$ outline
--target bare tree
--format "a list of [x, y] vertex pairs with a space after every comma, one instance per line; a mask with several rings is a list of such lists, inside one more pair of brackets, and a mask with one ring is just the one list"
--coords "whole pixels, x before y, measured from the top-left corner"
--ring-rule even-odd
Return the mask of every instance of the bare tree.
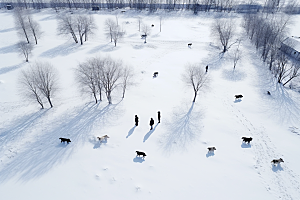
[[36, 45], [38, 42], [38, 38], [40, 38], [41, 34], [40, 26], [37, 22], [33, 20], [31, 15], [27, 15], [28, 24], [29, 30], [34, 38], [35, 40]]
[[32, 66], [35, 73], [35, 74], [37, 81], [37, 85], [40, 92], [48, 101], [52, 109], [53, 105], [51, 99], [55, 94], [58, 88], [58, 73], [57, 71], [50, 63], [46, 62], [37, 62]]
[[238, 45], [238, 46], [235, 51], [234, 54], [233, 58], [234, 64], [234, 70], [238, 62], [241, 58], [241, 51], [239, 49], [240, 45], [240, 41]]
[[115, 21], [110, 18], [109, 18], [105, 20], [105, 28], [107, 32], [108, 38], [109, 36], [112, 43], [113, 40], [113, 31], [117, 26], [115, 22]]
[[130, 86], [133, 85], [132, 79], [133, 77], [133, 73], [132, 68], [128, 67], [126, 67], [123, 69], [122, 84], [122, 89], [123, 91], [122, 98], [124, 98], [126, 89]]
[[231, 20], [223, 20], [217, 19], [215, 23], [213, 24], [212, 29], [212, 34], [216, 36], [220, 42], [223, 47], [223, 53], [224, 53], [229, 49], [232, 44], [230, 44], [231, 41], [234, 35], [234, 31], [235, 23]]
[[43, 110], [44, 107], [42, 99], [42, 95], [39, 90], [38, 86], [38, 82], [35, 71], [34, 71], [32, 67], [27, 70], [22, 70], [20, 75], [19, 80], [20, 90], [23, 96], [28, 99], [31, 100], [37, 101]]
[[116, 47], [117, 42], [121, 39], [122, 39], [125, 34], [125, 32], [121, 30], [119, 26], [116, 26], [112, 31], [112, 38], [114, 42], [114, 43]]
[[70, 33], [73, 39], [74, 39], [75, 43], [78, 43], [78, 40], [76, 35], [75, 33], [76, 29], [75, 25], [76, 27], [75, 19], [70, 15], [63, 15], [63, 14], [58, 16], [58, 26], [57, 28], [58, 34], [65, 35], [69, 35]]
[[87, 39], [87, 35], [88, 33], [92, 33], [95, 28], [96, 30], [96, 27], [93, 19], [92, 16], [89, 16], [89, 17], [85, 15], [79, 15], [75, 17], [75, 29], [79, 36], [80, 42], [82, 46], [83, 44], [83, 39], [85, 36], [85, 42]]
[[76, 74], [78, 82], [82, 92], [85, 93], [91, 93], [95, 100], [96, 104], [98, 103], [97, 94], [99, 89], [100, 89], [100, 101], [101, 99], [101, 87], [99, 88], [99, 73], [100, 71], [98, 67], [99, 67], [98, 61], [96, 58], [92, 58], [83, 63], [79, 64], [78, 68], [76, 70]]
[[128, 67], [124, 68], [121, 60], [114, 60], [109, 57], [100, 58], [102, 57], [96, 57], [87, 60], [86, 62], [80, 64], [76, 70], [76, 76], [78, 80], [80, 88], [82, 89], [82, 92], [92, 94], [96, 102], [98, 102], [97, 97], [97, 93], [102, 101], [102, 90], [106, 96], [110, 105], [112, 102], [112, 93], [116, 88], [121, 87], [123, 92], [123, 99], [125, 94], [125, 90], [132, 84], [131, 80], [132, 76], [132, 70]]
[[159, 17], [160, 23], [160, 33], [162, 29], [162, 25], [163, 17], [162, 16]]
[[101, 80], [107, 99], [110, 105], [112, 103], [112, 99], [111, 95], [114, 89], [118, 87], [119, 85], [119, 81], [121, 80], [122, 76], [122, 71], [123, 73], [122, 66], [122, 62], [120, 61], [116, 61], [110, 58], [111, 57], [107, 57], [103, 59], [103, 64], [101, 68]]
[[21, 54], [23, 54], [26, 60], [27, 63], [28, 61], [30, 53], [31, 54], [33, 47], [30, 43], [23, 42], [19, 42], [18, 45], [18, 46], [20, 50]]
[[294, 62], [289, 61], [288, 57], [282, 52], [281, 52], [277, 54], [276, 60], [275, 62], [276, 66], [274, 70], [274, 74], [277, 79], [277, 82], [283, 84], [283, 86], [290, 82], [293, 79], [299, 76], [300, 75], [299, 70], [299, 64]]
[[195, 102], [197, 96], [200, 89], [206, 85], [208, 81], [207, 77], [205, 73], [202, 69], [202, 67], [198, 64], [191, 64], [187, 65], [185, 72], [182, 76], [183, 80], [188, 86], [192, 86], [194, 91], [194, 97], [193, 102]]
[[149, 34], [150, 36], [151, 31], [150, 26], [149, 26], [145, 24], [143, 24], [142, 27], [142, 32], [144, 33], [145, 37], [144, 36], [145, 40], [144, 43], [148, 42], [146, 40], [146, 39], [148, 36]]
[[142, 21], [141, 17], [138, 17], [138, 21], [139, 31], [140, 31]]
[[14, 16], [16, 28], [18, 32], [19, 35], [24, 35], [26, 39], [27, 43], [30, 43], [29, 38], [29, 33], [28, 35], [29, 27], [28, 23], [26, 19], [26, 15], [25, 11], [24, 11], [19, 8], [15, 8], [14, 11]]

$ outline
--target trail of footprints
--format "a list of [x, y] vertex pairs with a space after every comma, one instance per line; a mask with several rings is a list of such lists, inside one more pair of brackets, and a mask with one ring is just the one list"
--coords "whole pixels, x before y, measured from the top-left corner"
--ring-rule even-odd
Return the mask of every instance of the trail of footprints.
[[273, 144], [270, 139], [265, 133], [265, 127], [256, 128], [243, 114], [239, 109], [228, 103], [224, 101], [224, 105], [226, 105], [236, 117], [236, 120], [240, 122], [248, 131], [248, 133], [243, 133], [242, 137], [249, 134], [253, 137], [253, 141], [251, 144], [253, 148], [256, 162], [254, 166], [257, 172], [262, 179], [265, 185], [267, 190], [271, 193], [278, 199], [289, 200], [293, 200], [300, 199], [300, 191], [299, 176], [295, 174], [292, 170], [287, 167], [288, 161], [283, 164], [276, 167], [271, 165], [271, 160], [276, 159], [283, 156], [277, 153], [276, 148]]

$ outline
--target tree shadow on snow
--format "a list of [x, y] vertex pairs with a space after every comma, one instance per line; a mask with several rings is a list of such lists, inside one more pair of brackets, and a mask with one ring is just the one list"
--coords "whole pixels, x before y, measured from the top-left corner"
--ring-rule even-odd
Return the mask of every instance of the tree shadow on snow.
[[73, 43], [69, 42], [65, 43], [53, 48], [46, 51], [39, 55], [42, 57], [44, 57], [53, 58], [59, 56], [66, 56], [77, 51], [82, 48], [82, 45], [80, 45], [74, 42]]
[[22, 63], [17, 65], [6, 67], [4, 67], [0, 68], [0, 75], [3, 74], [8, 73], [8, 72], [16, 70], [22, 67], [24, 67], [22, 66], [26, 64], [27, 63]]
[[230, 70], [224, 69], [222, 72], [222, 77], [226, 80], [235, 82], [244, 80], [246, 77], [247, 76], [246, 73], [240, 71], [235, 69], [234, 71], [234, 69]]
[[280, 164], [276, 164], [278, 165], [272, 165], [272, 171], [276, 172], [279, 171], [283, 171], [283, 169]]
[[2, 54], [15, 53], [19, 52], [18, 45], [16, 44], [12, 44], [14, 45], [10, 45], [5, 47], [0, 48], [0, 54]]
[[[76, 107], [72, 110], [50, 122], [44, 129], [43, 133], [33, 141], [19, 152], [0, 171], [0, 183], [7, 181], [13, 177], [18, 176], [19, 181], [28, 181], [32, 179], [40, 177], [54, 167], [68, 160], [74, 152], [77, 149], [85, 143], [93, 129], [97, 128], [97, 130], [110, 124], [110, 122], [114, 122], [119, 112], [117, 109], [117, 104], [112, 104], [104, 106], [100, 104], [89, 103], [84, 105]], [[36, 115], [31, 119], [27, 117], [25, 121], [15, 126], [15, 135], [26, 131], [33, 123], [32, 121], [42, 117], [42, 113], [40, 116]], [[71, 143], [67, 144], [61, 143], [59, 139], [61, 137], [71, 138]], [[47, 126], [52, 128], [47, 130]], [[6, 133], [10, 136], [10, 131]]]
[[132, 127], [129, 131], [127, 136], [125, 137], [127, 138], [132, 135], [136, 127], [135, 125], [134, 127]]
[[144, 162], [146, 160], [142, 157], [140, 157], [136, 156], [133, 160], [133, 162], [140, 163]]
[[147, 141], [148, 139], [155, 130], [158, 125], [158, 123], [157, 123], [154, 128], [147, 133], [144, 137], [143, 142]]
[[179, 108], [178, 111], [173, 112], [172, 121], [170, 122], [166, 122], [167, 130], [165, 134], [162, 137], [160, 141], [162, 147], [164, 151], [162, 151], [169, 154], [171, 153], [178, 150], [183, 151], [181, 150], [186, 150], [188, 146], [191, 146], [194, 141], [197, 140], [199, 135], [200, 135], [201, 131], [200, 124], [201, 126], [201, 119], [204, 113], [193, 111], [194, 106], [194, 102], [185, 114], [185, 112], [183, 112], [184, 108]]

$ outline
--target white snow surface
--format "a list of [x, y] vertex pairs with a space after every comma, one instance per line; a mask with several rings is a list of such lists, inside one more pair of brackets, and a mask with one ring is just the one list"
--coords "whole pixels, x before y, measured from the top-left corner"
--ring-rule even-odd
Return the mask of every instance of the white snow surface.
[[[175, 12], [159, 12], [152, 14], [129, 10], [125, 13], [103, 11], [92, 14], [96, 21], [98, 28], [94, 36], [82, 45], [74, 43], [70, 38], [57, 35], [55, 11], [46, 9], [33, 14], [34, 19], [40, 23], [43, 34], [27, 64], [19, 53], [16, 45], [19, 39], [14, 26], [12, 11], [0, 10], [0, 200], [15, 200], [26, 199], [30, 200], [87, 199], [144, 199], [183, 199], [248, 200], [253, 199], [272, 200], [276, 199], [291, 200], [300, 200], [300, 162], [299, 158], [300, 150], [300, 93], [280, 86], [272, 78], [240, 26], [242, 15], [233, 14], [201, 13], [196, 16], [187, 11]], [[122, 100], [120, 92], [115, 92], [112, 105], [108, 104], [106, 99], [96, 105], [91, 96], [81, 95], [74, 74], [74, 69], [88, 58], [107, 55], [115, 59], [120, 59], [133, 68], [135, 85], [130, 87]], [[36, 61], [49, 61], [58, 69], [60, 77], [60, 91], [53, 99], [54, 108], [41, 109], [37, 103], [25, 101], [20, 94], [18, 79], [21, 71]], [[243, 56], [234, 71], [231, 55], [235, 46], [222, 56], [220, 44], [212, 36], [210, 27], [216, 17], [233, 18], [238, 21], [236, 32], [243, 39], [240, 46]], [[201, 90], [193, 105], [193, 89], [182, 82], [182, 75], [188, 63], [199, 63], [204, 66], [209, 65], [208, 73], [209, 85]], [[110, 17], [114, 20], [117, 13], [119, 20], [126, 32], [124, 39], [115, 47], [104, 34], [104, 20]], [[138, 31], [138, 19], [139, 15], [145, 24], [155, 24], [145, 44], [140, 37], [142, 33]], [[293, 35], [299, 33], [299, 16], [293, 16], [294, 21], [298, 21], [290, 26]], [[252, 137], [253, 141], [249, 145], [242, 143], [242, 136]], [[271, 166], [271, 160], [283, 158], [284, 162], [277, 166]], [[99, 143], [95, 137], [109, 135], [107, 142]], [[60, 143], [59, 137], [69, 138], [73, 141], [69, 144]], [[136, 150], [147, 153], [145, 159], [136, 157]], [[149, 121], [151, 117], [155, 120], [154, 130], [149, 131]], [[139, 126], [134, 127], [134, 115], [138, 115], [140, 120]], [[215, 154], [207, 152], [208, 146], [216, 146]], [[243, 94], [242, 101], [235, 101], [234, 94]], [[163, 16], [162, 32], [159, 31], [159, 16]], [[161, 123], [157, 124], [157, 111], [161, 111]], [[152, 77], [154, 71], [160, 72], [157, 78]], [[191, 48], [186, 45], [190, 42], [194, 43]], [[270, 91], [272, 95], [267, 95], [265, 91]], [[83, 13], [88, 11], [73, 11]]]

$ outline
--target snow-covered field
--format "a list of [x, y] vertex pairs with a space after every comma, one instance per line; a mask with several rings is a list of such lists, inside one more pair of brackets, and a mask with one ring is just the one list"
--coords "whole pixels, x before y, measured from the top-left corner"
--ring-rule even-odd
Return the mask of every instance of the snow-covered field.
[[[241, 45], [243, 55], [234, 72], [230, 50], [222, 58], [220, 46], [212, 36], [210, 27], [216, 17], [231, 17], [240, 22], [243, 16], [232, 14], [223, 16], [216, 13], [200, 13], [196, 16], [189, 12], [176, 12], [152, 14], [130, 11], [118, 15], [119, 22], [126, 31], [124, 39], [115, 46], [105, 37], [104, 22], [107, 18], [115, 19], [115, 14], [120, 11], [93, 13], [99, 30], [83, 45], [75, 44], [71, 39], [57, 35], [56, 26], [56, 16], [54, 10], [43, 10], [34, 14], [34, 19], [40, 23], [43, 35], [27, 64], [19, 53], [16, 44], [19, 40], [11, 12], [0, 10], [0, 200], [7, 200], [100, 199], [214, 199], [218, 200], [257, 199], [269, 200], [280, 199], [300, 200], [300, 147], [300, 94], [276, 84], [268, 75], [254, 48], [243, 34], [243, 30], [238, 24], [236, 28], [238, 36], [243, 38]], [[136, 84], [127, 91], [123, 100], [120, 93], [115, 93], [112, 106], [105, 99], [97, 105], [90, 96], [82, 96], [74, 75], [74, 70], [79, 63], [91, 57], [107, 55], [122, 60], [133, 68], [135, 73], [134, 80]], [[54, 107], [41, 110], [36, 102], [26, 102], [20, 94], [18, 79], [20, 72], [36, 61], [49, 61], [59, 70], [60, 80], [60, 93], [53, 98]], [[186, 86], [182, 80], [182, 74], [188, 63], [200, 63], [204, 67], [208, 65], [209, 85], [201, 91], [193, 105], [193, 89]], [[145, 24], [154, 25], [145, 45], [138, 29], [138, 16]], [[295, 23], [290, 26], [292, 35], [299, 35], [299, 16], [292, 16]], [[249, 146], [241, 142], [242, 136], [250, 136], [254, 139]], [[107, 142], [100, 143], [95, 138], [106, 134], [110, 136]], [[271, 160], [281, 158], [285, 161], [277, 167], [271, 165]], [[60, 144], [59, 137], [67, 137], [73, 141], [69, 144]], [[146, 152], [147, 156], [143, 159], [136, 156], [135, 150]], [[154, 130], [149, 131], [149, 121], [152, 116], [155, 121]], [[207, 152], [208, 146], [214, 146], [218, 149], [212, 155]], [[134, 127], [134, 115], [138, 115], [140, 119], [139, 127]], [[234, 94], [244, 94], [242, 101], [235, 101]], [[159, 31], [159, 18], [163, 16], [162, 32]], [[161, 123], [157, 124], [157, 111], [161, 111]], [[160, 72], [157, 78], [152, 77], [154, 71]], [[189, 42], [193, 43], [191, 48], [186, 47]], [[270, 91], [272, 95], [267, 95], [265, 91]]]

